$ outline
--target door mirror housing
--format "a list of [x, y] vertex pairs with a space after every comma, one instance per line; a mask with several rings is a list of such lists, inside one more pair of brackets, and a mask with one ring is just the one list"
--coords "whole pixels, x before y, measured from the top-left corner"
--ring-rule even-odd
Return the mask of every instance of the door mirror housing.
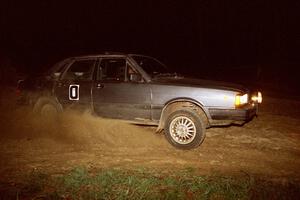
[[58, 80], [61, 74], [60, 72], [55, 72], [50, 75], [45, 77], [49, 80], [51, 79]]
[[74, 72], [75, 76], [78, 77], [82, 77], [84, 73], [82, 72]]

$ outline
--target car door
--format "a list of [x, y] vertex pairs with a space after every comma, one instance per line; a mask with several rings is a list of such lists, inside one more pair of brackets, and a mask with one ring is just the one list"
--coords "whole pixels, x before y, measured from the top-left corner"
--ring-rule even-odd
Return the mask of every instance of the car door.
[[[93, 99], [94, 111], [99, 115], [105, 117], [120, 119], [133, 120], [149, 120], [151, 117], [151, 99], [150, 88], [148, 84], [144, 82], [141, 77], [128, 61], [124, 58], [102, 58], [98, 67], [98, 68], [96, 81], [93, 88]], [[138, 79], [134, 79], [130, 80], [129, 75], [131, 72], [131, 77], [139, 77]]]
[[56, 95], [59, 101], [64, 108], [69, 107], [83, 109], [89, 109], [91, 105], [92, 100], [91, 95], [91, 89], [93, 85], [93, 73], [95, 68], [96, 60], [95, 58], [90, 58], [86, 59], [77, 59], [72, 62], [63, 73], [60, 78], [57, 82], [54, 89]]

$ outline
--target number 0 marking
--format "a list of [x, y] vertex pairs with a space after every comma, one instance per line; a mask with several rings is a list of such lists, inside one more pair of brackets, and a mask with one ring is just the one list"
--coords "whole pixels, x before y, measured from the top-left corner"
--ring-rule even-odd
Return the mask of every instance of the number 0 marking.
[[74, 85], [70, 85], [69, 88], [69, 100], [79, 100], [79, 85], [72, 84]]

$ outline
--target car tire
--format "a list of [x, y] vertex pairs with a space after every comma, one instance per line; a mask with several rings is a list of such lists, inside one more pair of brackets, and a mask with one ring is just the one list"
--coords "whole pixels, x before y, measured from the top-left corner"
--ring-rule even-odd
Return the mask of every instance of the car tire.
[[165, 131], [165, 136], [168, 142], [175, 147], [180, 149], [187, 150], [195, 148], [199, 146], [203, 141], [205, 137], [205, 126], [204, 122], [206, 117], [204, 113], [200, 113], [192, 109], [184, 108], [173, 112], [167, 117], [164, 129]]
[[55, 99], [48, 97], [42, 97], [38, 99], [34, 106], [33, 111], [36, 114], [42, 117], [43, 118], [51, 119], [55, 119], [59, 116], [57, 115], [62, 112], [62, 107]]

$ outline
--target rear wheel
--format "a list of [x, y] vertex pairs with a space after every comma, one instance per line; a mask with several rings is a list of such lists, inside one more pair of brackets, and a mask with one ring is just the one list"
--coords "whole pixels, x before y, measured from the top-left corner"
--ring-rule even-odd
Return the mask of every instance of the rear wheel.
[[38, 99], [38, 100], [34, 106], [33, 111], [37, 114], [44, 118], [49, 119], [55, 119], [57, 118], [59, 113], [62, 112], [62, 108], [60, 104], [59, 104], [53, 99], [49, 97], [42, 97]]
[[165, 130], [165, 136], [169, 143], [178, 148], [183, 149], [190, 149], [198, 147], [201, 144], [205, 137], [205, 128], [203, 116], [205, 114], [201, 113], [199, 114], [198, 112], [192, 109], [187, 108], [183, 108], [172, 113], [167, 117], [164, 130]]

